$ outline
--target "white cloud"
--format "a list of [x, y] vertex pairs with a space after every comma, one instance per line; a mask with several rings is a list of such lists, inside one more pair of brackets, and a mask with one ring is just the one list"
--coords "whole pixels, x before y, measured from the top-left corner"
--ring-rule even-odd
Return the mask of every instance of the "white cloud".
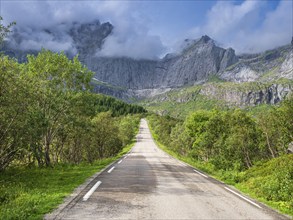
[[219, 1], [208, 11], [206, 23], [202, 26], [191, 29], [188, 36], [198, 36], [206, 34], [208, 35], [217, 41], [221, 42], [226, 47], [233, 47], [238, 53], [249, 52], [259, 52], [270, 49], [290, 43], [291, 38], [293, 34], [292, 27], [292, 6], [293, 2], [285, 0], [279, 2], [279, 3], [275, 10], [266, 12], [264, 19], [261, 19], [261, 13], [267, 5], [265, 1], [251, 1], [247, 0], [239, 4], [235, 4], [235, 2], [229, 1]]
[[98, 56], [126, 56], [138, 59], [155, 59], [159, 57], [165, 51], [165, 47], [163, 45], [159, 36], [149, 34], [149, 29], [146, 24], [146, 20], [135, 13], [129, 13], [136, 10], [134, 6], [130, 7], [131, 6], [126, 7], [118, 13], [114, 13], [116, 16], [112, 16], [114, 27], [113, 34], [107, 38], [103, 46], [102, 50], [97, 53]]
[[[69, 23], [76, 21], [81, 23], [90, 22], [98, 19], [102, 22], [108, 21], [114, 25], [113, 35], [106, 40], [103, 50], [100, 54], [111, 56], [127, 56], [135, 58], [144, 58], [149, 59], [160, 56], [164, 49], [159, 36], [153, 36], [149, 34], [148, 28], [148, 24], [136, 14], [135, 5], [125, 1], [74, 1], [70, 2], [66, 1], [34, 1], [30, 2], [18, 1], [5, 2], [2, 3], [2, 15], [7, 22], [16, 21], [16, 26], [22, 38], [22, 42], [18, 46], [23, 49], [38, 49], [42, 47], [56, 51], [60, 49], [63, 50], [76, 51], [72, 44], [73, 41], [68, 33]], [[55, 31], [59, 35], [53, 37], [43, 32], [45, 28]]]
[[76, 49], [71, 45], [73, 45], [72, 38], [67, 35], [62, 35], [62, 37], [57, 40], [52, 35], [45, 32], [39, 32], [24, 38], [18, 45], [19, 49], [26, 50], [39, 50], [43, 48], [46, 48], [51, 50], [55, 52], [66, 51], [72, 53], [70, 54], [75, 54], [77, 53]]
[[279, 46], [286, 44], [289, 44], [293, 35], [293, 1], [286, 1], [284, 0], [279, 3], [278, 7], [274, 11], [267, 13], [266, 17], [261, 27], [252, 34], [248, 43], [251, 47], [255, 47], [259, 49], [259, 51], [272, 48], [272, 47]]
[[99, 56], [110, 56], [108, 57], [117, 56], [126, 56], [131, 57], [137, 59], [157, 59], [162, 53], [165, 49], [159, 37], [157, 36], [147, 36], [138, 34], [138, 35], [135, 34], [125, 37], [122, 41], [119, 34], [114, 34], [106, 39], [105, 43], [101, 51], [96, 54]]
[[[102, 50], [97, 55], [114, 56], [127, 56], [135, 58], [143, 58], [148, 59], [160, 56], [167, 50], [163, 43], [168, 42], [169, 51], [173, 51], [179, 48], [184, 38], [198, 38], [203, 35], [208, 35], [220, 43], [225, 47], [233, 47], [237, 53], [248, 52], [257, 52], [290, 43], [292, 35], [292, 7], [293, 2], [289, 0], [282, 0], [274, 10], [268, 8], [269, 1], [257, 1], [247, 0], [242, 2], [232, 1], [218, 1], [206, 14], [205, 22], [201, 25], [196, 26], [185, 33], [181, 30], [176, 33], [172, 33], [168, 32], [168, 26], [173, 25], [169, 23], [160, 24], [160, 16], [155, 17], [157, 19], [150, 23], [149, 15], [142, 10], [141, 2], [131, 1], [49, 1], [40, 0], [36, 1], [5, 1], [1, 2], [1, 14], [6, 22], [17, 21], [16, 25], [25, 41], [21, 45], [22, 49], [30, 46], [37, 48], [42, 46], [54, 50], [62, 49], [67, 50], [76, 51], [72, 44], [72, 40], [68, 34], [68, 23], [75, 21], [82, 23], [89, 22], [98, 19], [102, 22], [109, 22], [114, 25], [113, 34], [106, 40]], [[43, 31], [46, 29], [55, 29], [59, 36], [49, 37]], [[157, 24], [166, 27], [163, 31], [152, 31], [157, 28]], [[181, 21], [179, 16], [178, 21], [182, 23], [187, 21]], [[167, 16], [172, 16], [172, 12]], [[162, 37], [157, 34], [150, 33], [159, 33]]]

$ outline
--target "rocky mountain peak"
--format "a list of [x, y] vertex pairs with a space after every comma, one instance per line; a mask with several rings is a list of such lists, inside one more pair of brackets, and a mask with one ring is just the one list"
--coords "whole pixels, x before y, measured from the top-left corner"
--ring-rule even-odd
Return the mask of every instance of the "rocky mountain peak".
[[209, 36], [205, 35], [203, 35], [199, 40], [200, 43], [207, 43], [211, 41], [212, 43], [213, 41]]
[[112, 24], [108, 22], [104, 23], [101, 24], [99, 20], [96, 20], [90, 23], [77, 23], [70, 29], [69, 34], [72, 38], [73, 39], [73, 43], [77, 50], [80, 55], [81, 59], [84, 59], [89, 56], [94, 56], [97, 51], [97, 50], [101, 49], [105, 39], [112, 33], [113, 28], [114, 28]]
[[111, 34], [114, 27], [110, 22], [102, 23], [98, 20], [93, 20], [95, 21], [82, 23], [81, 22], [63, 23], [56, 26], [52, 26], [41, 29], [19, 27], [15, 27], [12, 33], [2, 49], [5, 53], [15, 57], [21, 62], [24, 62], [28, 53], [36, 54], [43, 48], [52, 50], [58, 52], [63, 51], [70, 57], [77, 55], [78, 53], [81, 59], [85, 59], [89, 56], [94, 56], [96, 53], [102, 46], [106, 38]]
[[[236, 56], [235, 51], [231, 48], [225, 49], [217, 45], [213, 39], [206, 35], [198, 39], [187, 39], [183, 42], [180, 53], [172, 54], [167, 54], [163, 59], [157, 60], [139, 60], [123, 57], [106, 57], [96, 56], [96, 53], [102, 48], [107, 37], [111, 35], [114, 27], [110, 22], [102, 23], [98, 20], [86, 23], [75, 22], [57, 27], [46, 28], [43, 32], [50, 41], [50, 45], [57, 45], [61, 47], [65, 45], [75, 53], [65, 53], [70, 56], [78, 53], [81, 61], [91, 70], [95, 72], [93, 81], [96, 92], [104, 93], [128, 100], [132, 97], [149, 97], [156, 93], [184, 86], [190, 86], [208, 81], [211, 76], [217, 76], [224, 80], [241, 82], [246, 81], [255, 81], [266, 72], [273, 70], [277, 71], [278, 75], [288, 79], [292, 79], [292, 46], [287, 46], [283, 48], [269, 51], [254, 55], [248, 55]], [[18, 30], [12, 36], [12, 41], [17, 46], [11, 47], [6, 43], [4, 50], [6, 54], [16, 57], [21, 62], [25, 61], [27, 53], [33, 53], [37, 54], [39, 51], [33, 48], [29, 48], [27, 43], [39, 40], [26, 38], [26, 34], [25, 30]], [[22, 45], [26, 46], [24, 51], [20, 46]], [[36, 42], [43, 45], [47, 42]]]

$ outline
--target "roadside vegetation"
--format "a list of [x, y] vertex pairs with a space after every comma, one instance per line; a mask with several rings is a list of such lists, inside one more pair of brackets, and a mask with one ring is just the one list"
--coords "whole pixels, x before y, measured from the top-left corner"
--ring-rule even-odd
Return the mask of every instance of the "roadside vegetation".
[[20, 64], [6, 56], [0, 57], [0, 115], [0, 172], [12, 165], [48, 167], [61, 163], [67, 163], [78, 164], [82, 162], [92, 163], [96, 160], [114, 156], [126, 145], [131, 141], [139, 122], [139, 117], [133, 115], [146, 112], [142, 107], [129, 105], [112, 98], [90, 92], [90, 83], [93, 73], [88, 70], [79, 62], [77, 57], [70, 61], [63, 53], [59, 54], [44, 50], [36, 56], [29, 55], [27, 63]]
[[184, 120], [177, 119], [166, 116], [150, 115], [148, 119], [153, 135], [158, 144], [165, 150], [172, 155], [202, 170], [223, 181], [236, 187], [244, 192], [277, 209], [286, 214], [293, 215], [293, 154], [288, 154], [287, 149], [293, 139], [293, 97], [281, 103], [281, 105], [269, 108], [259, 108], [264, 114], [258, 112], [238, 109], [224, 110], [200, 110], [193, 113]]
[[[0, 53], [0, 219], [41, 219], [44, 214], [52, 210], [76, 187], [85, 181], [89, 177], [116, 159], [130, 147], [137, 132], [141, 115], [146, 112], [143, 107], [127, 104], [110, 97], [99, 94], [91, 93], [91, 80], [94, 74], [83, 66], [79, 61], [77, 56], [72, 59], [68, 59], [65, 54], [42, 50], [37, 56], [29, 55], [26, 63], [19, 63], [15, 60]], [[0, 24], [0, 44], [9, 32], [12, 24], [6, 27]]]

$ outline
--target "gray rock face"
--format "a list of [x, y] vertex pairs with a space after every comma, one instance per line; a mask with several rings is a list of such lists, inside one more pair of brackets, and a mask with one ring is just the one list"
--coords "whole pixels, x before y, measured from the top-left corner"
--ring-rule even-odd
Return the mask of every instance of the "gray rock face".
[[280, 68], [279, 73], [280, 76], [285, 78], [293, 80], [293, 51], [291, 50], [287, 55], [285, 59]]
[[[80, 60], [91, 70], [95, 72], [93, 83], [94, 91], [107, 94], [125, 100], [130, 101], [136, 98], [141, 99], [151, 97], [178, 88], [195, 85], [207, 82], [212, 76], [216, 76], [225, 81], [240, 83], [245, 82], [269, 82], [283, 78], [293, 80], [293, 54], [291, 45], [282, 47], [262, 53], [256, 54], [248, 54], [237, 56], [232, 48], [225, 49], [218, 47], [212, 39], [207, 36], [203, 36], [197, 40], [184, 40], [185, 47], [180, 54], [167, 54], [163, 59], [157, 60], [140, 60], [124, 57], [100, 57], [96, 56], [97, 52], [102, 48], [105, 40], [112, 32], [114, 27], [109, 23], [101, 23], [97, 21], [83, 24], [79, 23], [73, 23], [65, 28], [52, 27], [42, 30], [49, 39], [69, 39], [72, 47], [70, 51], [64, 51], [69, 57], [73, 57], [72, 50], [79, 54]], [[261, 103], [276, 103], [282, 99], [293, 90], [291, 87], [275, 84], [262, 88], [251, 90], [240, 91], [227, 88], [223, 89], [216, 87], [212, 88], [210, 84], [206, 84], [201, 91], [201, 94], [219, 99], [227, 100], [240, 106], [245, 105], [253, 105]], [[38, 50], [27, 49], [22, 51], [17, 45], [23, 45], [25, 35], [19, 31], [15, 31], [10, 42], [6, 43], [3, 50], [9, 55], [17, 58], [21, 62], [25, 62], [27, 53], [37, 54]], [[187, 100], [179, 98], [181, 103]], [[61, 29], [67, 33], [60, 33]]]
[[[53, 44], [69, 44], [68, 49], [64, 51], [66, 55], [71, 58], [77, 54], [79, 54], [79, 58], [83, 60], [87, 60], [91, 57], [95, 56], [96, 52], [101, 48], [105, 40], [111, 33], [114, 27], [108, 22], [102, 24], [97, 20], [90, 23], [80, 23], [76, 22], [68, 24], [60, 24], [61, 27], [50, 27], [45, 29], [37, 30], [32, 30], [14, 29], [13, 33], [10, 37], [9, 41], [5, 42], [4, 47], [0, 50], [3, 50], [7, 55], [12, 56], [16, 58], [21, 62], [26, 61], [26, 54], [37, 54], [43, 46], [46, 49], [53, 49], [51, 48], [47, 48], [42, 44], [46, 44], [43, 39], [47, 39]], [[23, 49], [24, 45], [31, 41], [35, 42], [32, 45], [39, 45], [38, 49], [35, 48]], [[63, 49], [55, 48], [56, 53]], [[34, 35], [30, 32], [37, 31]], [[43, 38], [37, 36], [45, 36]], [[36, 39], [29, 39], [34, 37]]]
[[190, 45], [179, 55], [168, 55], [164, 58], [160, 60], [136, 60], [128, 58], [106, 58], [90, 57], [82, 60], [89, 68], [96, 73], [95, 78], [112, 85], [124, 87], [128, 89], [144, 89], [167, 88], [175, 88], [187, 85], [193, 85], [197, 82], [206, 80], [210, 76], [216, 74], [220, 71], [237, 62], [238, 60], [233, 49], [226, 50], [215, 45], [214, 41], [207, 36], [203, 36], [201, 39]]
[[220, 69], [220, 71], [223, 71], [228, 67], [238, 62], [238, 58], [239, 57], [235, 56], [235, 52], [232, 48], [228, 48], [225, 52], [225, 53], [221, 62]]
[[90, 58], [94, 56], [97, 51], [97, 50], [101, 49], [102, 46], [106, 37], [110, 35], [113, 29], [113, 27], [109, 22], [101, 24], [97, 19], [95, 22], [89, 23], [84, 24], [76, 23], [73, 24], [72, 28], [70, 28], [69, 33], [73, 40], [73, 43], [79, 54], [81, 59], [85, 60]]
[[243, 63], [240, 63], [231, 69], [227, 69], [220, 74], [220, 78], [226, 80], [224, 81], [241, 82], [252, 82], [258, 79], [259, 77], [256, 71], [253, 70], [250, 66]]
[[288, 45], [282, 47], [267, 51], [257, 54], [247, 54], [239, 56], [238, 62], [231, 65], [219, 73], [220, 78], [229, 81], [236, 82], [240, 82], [267, 81], [265, 82], [276, 80], [282, 78], [293, 79], [293, 67], [292, 69], [293, 61], [293, 55], [292, 46]]
[[90, 69], [96, 73], [94, 77], [99, 80], [114, 86], [122, 87], [128, 89], [134, 89], [155, 88], [159, 86], [159, 76], [155, 74], [157, 66], [157, 61], [147, 60], [142, 60], [138, 61], [133, 59], [127, 58], [107, 58], [99, 57], [101, 58], [94, 57], [90, 58], [82, 61], [88, 66], [89, 70]]
[[203, 86], [199, 94], [215, 99], [222, 100], [226, 102], [232, 106], [238, 106], [242, 107], [247, 106], [254, 106], [262, 104], [276, 104], [283, 100], [287, 97], [293, 93], [293, 86], [289, 84], [273, 84], [269, 85], [263, 84], [258, 84], [253, 86], [253, 89], [248, 86], [241, 89], [238, 87], [230, 88], [220, 87], [214, 84], [207, 84]]

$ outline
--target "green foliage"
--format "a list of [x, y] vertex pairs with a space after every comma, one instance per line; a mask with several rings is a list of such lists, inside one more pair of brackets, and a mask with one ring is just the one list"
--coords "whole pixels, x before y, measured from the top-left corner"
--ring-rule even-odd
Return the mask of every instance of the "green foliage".
[[188, 155], [198, 160], [209, 162], [217, 169], [241, 171], [251, 167], [258, 161], [262, 159], [274, 158], [285, 153], [289, 144], [293, 139], [292, 133], [293, 131], [293, 107], [292, 98], [282, 103], [280, 107], [271, 108], [270, 110], [265, 109], [266, 114], [258, 114], [253, 116], [246, 110], [242, 110], [238, 109], [225, 111], [217, 110], [207, 111], [209, 110], [200, 110], [193, 113], [182, 123], [177, 120], [173, 119], [168, 122], [168, 118], [164, 117], [153, 116], [149, 118], [150, 123], [162, 144], [166, 144], [170, 148], [184, 155]]
[[2, 44], [5, 38], [11, 31], [12, 30], [10, 30], [12, 26], [16, 25], [16, 22], [13, 22], [9, 24], [6, 26], [2, 24], [3, 19], [0, 15], [0, 44]]
[[39, 166], [50, 166], [52, 162], [51, 159], [51, 152], [56, 136], [65, 126], [69, 121], [74, 103], [73, 104], [74, 97], [78, 92], [82, 92], [85, 88], [89, 88], [89, 84], [93, 73], [89, 71], [79, 62], [77, 57], [70, 61], [63, 53], [60, 54], [45, 50], [43, 50], [36, 56], [28, 55], [28, 63], [23, 67], [22, 74], [27, 76], [33, 85], [30, 103], [29, 114], [31, 121], [31, 125], [37, 125], [33, 127], [35, 128], [30, 130], [35, 137], [29, 141], [29, 146], [38, 162]]
[[[88, 158], [93, 157], [93, 158], [87, 161], [91, 162], [98, 158], [106, 158], [114, 155], [117, 154], [122, 147], [122, 142], [117, 135], [119, 132], [119, 128], [114, 122], [109, 112], [104, 112], [99, 114], [94, 118], [92, 119], [93, 131], [93, 135], [92, 139], [93, 139], [92, 149], [89, 147], [86, 148], [88, 152], [87, 151], [87, 156]], [[94, 153], [98, 153], [95, 157]], [[97, 148], [97, 150], [94, 149]]]
[[[41, 219], [43, 215], [51, 210], [59, 203], [61, 203], [64, 197], [69, 194], [76, 187], [84, 182], [86, 178], [98, 171], [102, 167], [98, 163], [93, 166], [86, 165], [74, 166], [60, 166], [53, 168], [48, 168], [36, 169], [38, 168], [24, 169], [18, 168], [10, 169], [2, 173], [0, 179], [0, 219]], [[102, 166], [106, 161], [101, 161]]]
[[98, 110], [100, 112], [110, 111], [112, 112], [112, 116], [117, 116], [131, 114], [135, 114], [146, 113], [147, 111], [142, 107], [141, 106], [128, 104], [119, 100], [115, 99], [115, 98], [103, 95], [95, 95], [96, 98], [95, 103], [98, 107], [97, 111]]
[[[173, 94], [169, 96], [171, 96], [170, 101], [159, 101], [140, 103], [143, 106], [149, 111], [158, 113], [164, 115], [169, 115], [175, 118], [184, 119], [191, 113], [195, 111], [202, 110], [208, 110], [216, 108], [223, 109], [227, 108], [224, 102], [206, 97], [197, 93], [197, 91], [189, 91], [186, 89], [180, 97], [177, 97], [178, 94], [173, 96]], [[187, 101], [177, 101], [182, 99]]]
[[222, 79], [218, 76], [214, 74], [212, 76], [211, 74], [208, 78], [208, 82], [212, 82], [216, 83], [220, 82], [224, 82], [226, 81]]
[[259, 112], [237, 109], [225, 111], [221, 110], [204, 110], [196, 111], [189, 116], [183, 122], [169, 117], [161, 117], [156, 115], [152, 115], [148, 117], [149, 124], [154, 137], [160, 147], [172, 155], [192, 165], [209, 173], [227, 183], [235, 185], [239, 188], [249, 193], [256, 198], [284, 212], [292, 215], [293, 201], [292, 190], [293, 182], [293, 172], [292, 155], [286, 155], [288, 146], [293, 140], [293, 99], [292, 97], [282, 102], [279, 107], [263, 108], [258, 108]]
[[170, 149], [174, 151], [179, 153], [181, 155], [187, 156], [191, 149], [193, 142], [193, 138], [188, 135], [188, 132], [185, 130], [187, 129], [185, 123], [180, 123], [180, 122], [176, 124], [176, 125], [172, 130], [170, 135], [170, 139], [171, 141], [169, 145]]
[[[0, 175], [0, 219], [41, 219], [45, 213], [50, 211], [63, 201], [64, 197], [70, 193], [88, 177], [119, 157], [120, 153], [128, 151], [137, 130], [140, 118], [136, 113], [146, 113], [142, 107], [126, 104], [113, 98], [91, 93], [90, 88], [91, 73], [79, 62], [77, 57], [70, 61], [63, 53], [59, 54], [44, 50], [36, 56], [28, 56], [28, 62], [22, 65], [5, 56], [0, 56]], [[127, 144], [127, 149], [123, 148]]]
[[154, 133], [160, 136], [160, 142], [165, 145], [168, 145], [170, 141], [170, 135], [172, 131], [172, 127], [173, 129], [176, 125], [178, 121], [178, 120], [175, 119], [168, 116], [165, 116], [161, 117], [154, 114], [153, 114], [149, 116], [148, 119], [150, 122], [154, 131]]
[[140, 118], [138, 115], [134, 116], [133, 116], [128, 115], [124, 117], [120, 117], [116, 123], [118, 123], [119, 127], [119, 135], [121, 142], [122, 140], [123, 145], [125, 145], [131, 142], [138, 131], [139, 127]]
[[3, 56], [1, 56], [0, 59], [0, 171], [8, 166], [14, 158], [21, 154], [22, 149], [25, 147], [25, 140], [28, 136], [26, 129], [27, 121], [28, 114], [27, 113], [30, 103], [28, 97], [30, 94], [29, 90], [31, 85], [28, 82], [26, 85], [26, 77], [22, 77], [21, 73], [22, 66], [17, 63], [13, 60]]
[[[215, 79], [212, 78], [209, 82], [202, 85], [191, 86], [172, 90], [163, 94], [158, 95], [144, 100], [138, 103], [143, 106], [148, 110], [161, 115], [169, 115], [176, 118], [185, 119], [190, 114], [195, 111], [216, 109], [223, 110], [232, 109], [238, 107], [249, 109], [249, 111], [253, 111], [257, 114], [261, 108], [265, 109], [265, 108], [269, 109], [272, 105], [266, 104], [264, 99], [260, 100], [252, 94], [262, 91], [268, 90], [274, 84], [282, 85], [284, 87], [288, 87], [293, 85], [293, 80], [282, 78], [273, 81], [271, 80], [263, 82], [246, 82], [242, 83], [230, 82], [221, 82], [215, 78]], [[251, 99], [249, 101], [239, 97], [248, 95]], [[253, 106], [247, 107], [246, 104], [252, 105], [256, 104]]]
[[[37, 56], [28, 55], [28, 63], [20, 64], [4, 55], [0, 57], [0, 129], [0, 172], [12, 163], [25, 165], [52, 166], [61, 162], [65, 162], [77, 164], [86, 161], [92, 163], [96, 160], [115, 155], [122, 147], [130, 142], [135, 135], [134, 131], [139, 122], [136, 117], [130, 115], [147, 112], [142, 107], [128, 104], [110, 97], [90, 92], [90, 83], [93, 73], [85, 68], [76, 57], [71, 60], [62, 53], [58, 54], [43, 49]], [[128, 116], [120, 125], [115, 117], [121, 117]]]
[[286, 154], [289, 143], [293, 141], [293, 99], [292, 97], [286, 100], [282, 103], [280, 107], [275, 107], [271, 109], [264, 115], [258, 115], [257, 122], [261, 130], [262, 134], [262, 139], [263, 141], [261, 146], [265, 152], [265, 156], [274, 158], [281, 155]]
[[237, 187], [249, 193], [253, 196], [260, 199], [269, 204], [288, 214], [293, 215], [293, 155], [285, 155], [260, 164], [246, 171], [243, 175]]
[[[241, 170], [252, 166], [254, 160], [259, 153], [257, 146], [259, 142], [258, 139], [258, 132], [254, 120], [244, 112], [239, 110], [223, 112], [217, 111], [198, 111], [191, 115], [187, 120], [187, 130], [190, 136], [194, 138], [192, 153], [193, 156], [201, 160], [209, 161], [218, 169], [230, 169], [232, 168]], [[230, 160], [225, 159], [230, 157]]]

